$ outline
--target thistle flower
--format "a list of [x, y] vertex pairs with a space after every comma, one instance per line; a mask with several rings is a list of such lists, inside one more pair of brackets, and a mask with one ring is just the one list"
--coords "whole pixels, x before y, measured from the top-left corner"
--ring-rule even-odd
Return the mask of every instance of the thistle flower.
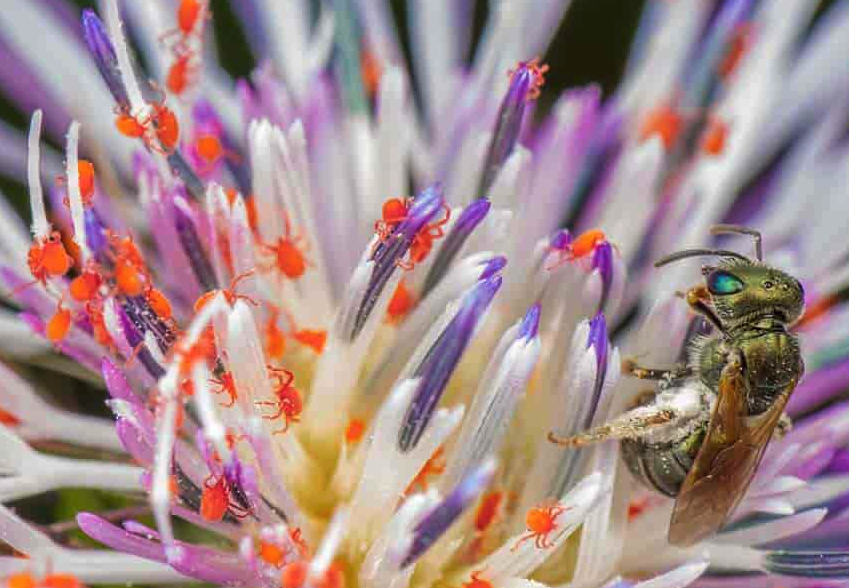
[[[0, 537], [15, 553], [0, 557], [0, 571], [9, 587], [201, 581], [230, 586], [533, 588], [541, 585], [653, 587], [810, 585], [846, 580], [849, 570], [845, 549], [849, 408], [839, 395], [847, 388], [845, 166], [848, 6], [838, 2], [812, 25], [815, 3], [769, 0], [648, 2], [623, 83], [607, 100], [594, 86], [565, 92], [546, 114], [537, 104], [548, 68], [540, 59], [569, 3], [562, 0], [493, 3], [484, 35], [468, 64], [469, 2], [410, 2], [412, 63], [405, 62], [395, 22], [383, 2], [334, 0], [314, 12], [305, 0], [233, 2], [260, 65], [248, 80], [233, 81], [213, 63], [207, 0], [102, 2], [103, 12], [70, 19], [62, 3], [10, 0], [0, 16], [3, 90], [22, 108], [33, 111], [28, 140], [3, 127], [2, 171], [29, 185], [32, 236], [4, 202], [0, 254], [5, 294], [21, 313], [4, 310], [0, 398]], [[770, 446], [745, 499], [721, 533], [690, 548], [671, 547], [666, 540], [672, 501], [637, 485], [621, 462], [617, 442], [568, 450], [547, 441], [603, 424], [629, 408], [646, 384], [619, 374], [623, 356], [670, 368], [708, 327], [674, 294], [698, 281], [697, 269], [685, 263], [657, 271], [650, 263], [663, 254], [709, 243], [711, 224], [744, 223], [763, 232], [766, 259], [802, 280], [810, 310], [798, 325], [807, 372], [787, 406], [795, 428]], [[47, 366], [105, 383], [115, 423], [59, 409], [19, 372], [27, 363], [42, 364], [51, 346], [70, 360]], [[88, 513], [42, 528], [13, 511], [18, 500], [71, 486], [129, 494], [131, 507]], [[81, 549], [56, 530], [76, 527], [101, 546]], [[66, 136], [64, 157], [41, 141], [42, 125], [54, 140]], [[63, 176], [44, 201], [43, 180]], [[128, 35], [145, 60], [145, 74], [136, 64]]]

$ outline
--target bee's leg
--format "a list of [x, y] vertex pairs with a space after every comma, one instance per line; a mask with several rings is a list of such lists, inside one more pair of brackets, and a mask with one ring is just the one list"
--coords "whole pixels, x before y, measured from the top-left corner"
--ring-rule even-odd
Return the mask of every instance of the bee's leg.
[[670, 369], [664, 369], [648, 368], [638, 365], [633, 358], [625, 358], [622, 362], [621, 367], [622, 373], [639, 379], [658, 380], [670, 377], [672, 378], [686, 376], [689, 371], [687, 368], [678, 367]]
[[598, 427], [577, 435], [563, 438], [556, 436], [553, 432], [549, 432], [548, 437], [550, 442], [560, 445], [579, 447], [606, 440], [636, 439], [649, 433], [655, 428], [668, 423], [675, 419], [677, 413], [667, 406], [650, 405], [636, 408]]
[[624, 375], [628, 375], [640, 379], [658, 380], [662, 379], [672, 372], [671, 370], [648, 368], [643, 367], [637, 364], [633, 358], [626, 358], [622, 360], [621, 366], [621, 370]]
[[696, 312], [703, 315], [714, 327], [721, 332], [725, 331], [719, 319], [706, 302], [710, 300], [710, 294], [705, 285], [701, 284], [690, 288], [686, 293], [685, 298], [689, 306]]

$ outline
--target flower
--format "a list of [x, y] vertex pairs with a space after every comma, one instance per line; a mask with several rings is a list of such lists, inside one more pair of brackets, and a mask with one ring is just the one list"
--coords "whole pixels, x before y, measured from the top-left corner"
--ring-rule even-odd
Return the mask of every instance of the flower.
[[[39, 362], [50, 345], [72, 361], [56, 364], [76, 377], [102, 377], [116, 423], [66, 411], [37, 395], [36, 384], [1, 364], [0, 537], [20, 556], [0, 556], [0, 569], [9, 588], [127, 582], [168, 583], [192, 579], [231, 586], [532, 588], [539, 585], [665, 587], [799, 585], [845, 581], [849, 568], [845, 542], [849, 409], [840, 395], [847, 387], [845, 189], [845, 49], [849, 20], [845, 3], [836, 4], [809, 29], [814, 5], [783, 0], [649, 1], [622, 86], [605, 101], [595, 86], [565, 92], [545, 115], [538, 104], [548, 67], [540, 61], [568, 1], [495, 2], [472, 63], [464, 63], [470, 17], [465, 2], [411, 3], [413, 70], [407, 68], [392, 17], [382, 2], [335, 0], [312, 18], [307, 2], [234, 2], [260, 64], [249, 80], [234, 83], [211, 62], [208, 1], [103, 2], [103, 14], [85, 10], [80, 27], [57, 3], [11, 0], [0, 16], [5, 92], [33, 114], [27, 142], [3, 129], [4, 172], [28, 182], [32, 237], [7, 206], [0, 217], [0, 275], [21, 318], [1, 314], [2, 352], [19, 364]], [[719, 533], [686, 548], [666, 542], [673, 501], [635, 483], [608, 434], [591, 447], [567, 449], [551, 442], [596, 428], [625, 413], [650, 385], [619, 373], [623, 362], [670, 369], [712, 328], [674, 294], [700, 280], [693, 264], [651, 267], [659, 256], [727, 239], [723, 221], [757, 227], [756, 256], [800, 279], [809, 311], [796, 326], [807, 371], [787, 406], [795, 427], [769, 445], [745, 498]], [[101, 547], [79, 550], [53, 527], [39, 528], [12, 510], [15, 501], [57, 489], [80, 486], [135, 496], [130, 508], [77, 513], [73, 523]], [[41, 141], [42, 124], [56, 138], [70, 116], [63, 159]], [[139, 75], [126, 33], [131, 32], [154, 84]], [[742, 258], [745, 233], [743, 241], [721, 241], [720, 258]], [[85, 459], [65, 456], [45, 440], [82, 451]], [[42, 178], [62, 175], [61, 181], [44, 196]], [[11, 156], [27, 152], [26, 168]]]

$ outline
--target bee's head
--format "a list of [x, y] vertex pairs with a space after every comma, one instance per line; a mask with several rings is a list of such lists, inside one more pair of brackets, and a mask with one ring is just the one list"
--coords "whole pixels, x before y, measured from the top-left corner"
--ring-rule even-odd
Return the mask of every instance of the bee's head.
[[734, 260], [717, 267], [704, 267], [707, 287], [711, 295], [716, 314], [722, 321], [730, 324], [763, 316], [773, 316], [785, 324], [791, 325], [801, 317], [804, 309], [804, 293], [802, 285], [798, 280], [782, 271], [763, 265]]

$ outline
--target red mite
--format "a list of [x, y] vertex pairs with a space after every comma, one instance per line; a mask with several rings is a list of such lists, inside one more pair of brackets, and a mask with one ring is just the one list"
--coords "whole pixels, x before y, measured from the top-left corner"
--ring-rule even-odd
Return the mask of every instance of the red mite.
[[219, 293], [223, 294], [227, 303], [232, 306], [239, 299], [243, 300], [257, 307], [258, 303], [254, 300], [246, 295], [237, 294], [236, 292], [239, 282], [253, 275], [255, 270], [248, 270], [232, 279], [228, 289], [217, 290], [213, 290], [200, 296], [194, 305], [195, 312], [199, 312]]
[[[447, 205], [442, 205], [446, 213], [440, 220], [427, 224], [419, 230], [413, 239], [409, 252], [410, 262], [399, 261], [398, 266], [410, 271], [418, 263], [422, 263], [432, 249], [434, 240], [444, 236], [443, 226], [449, 222], [451, 212]], [[384, 242], [392, 234], [399, 224], [406, 220], [412, 203], [412, 199], [391, 198], [382, 205], [382, 218], [375, 222], [374, 228], [380, 242]]]
[[226, 393], [229, 397], [229, 401], [221, 405], [227, 407], [233, 406], [238, 396], [236, 390], [235, 381], [232, 373], [228, 371], [223, 373], [220, 378], [215, 378], [209, 381], [217, 387], [211, 390], [216, 394]]
[[556, 506], [540, 507], [531, 508], [526, 515], [526, 524], [528, 531], [516, 543], [511, 550], [515, 550], [523, 543], [528, 540], [533, 539], [537, 549], [546, 549], [554, 546], [549, 540], [549, 535], [558, 528], [556, 521], [557, 517], [568, 509], [568, 507], [557, 505]]
[[259, 401], [254, 403], [258, 406], [270, 406], [277, 409], [276, 414], [264, 416], [265, 420], [275, 420], [280, 417], [284, 416], [284, 427], [274, 432], [276, 434], [287, 432], [290, 422], [298, 422], [303, 405], [300, 393], [292, 384], [294, 377], [293, 372], [285, 369], [268, 366], [274, 388], [273, 392], [277, 400], [272, 401]]
[[177, 56], [175, 60], [169, 68], [166, 78], [165, 84], [169, 91], [178, 96], [182, 95], [188, 88], [194, 80], [196, 73], [196, 66], [193, 61], [193, 55], [190, 51]]
[[73, 260], [67, 252], [62, 242], [60, 233], [54, 230], [50, 235], [37, 241], [29, 248], [27, 263], [33, 277], [44, 285], [49, 277], [59, 277], [65, 275], [71, 267]]
[[309, 248], [304, 236], [300, 233], [294, 235], [288, 215], [284, 214], [285, 229], [283, 235], [273, 244], [262, 243], [261, 247], [264, 251], [273, 256], [272, 262], [263, 269], [267, 272], [275, 269], [289, 279], [297, 279], [303, 276], [309, 263], [304, 254]]
[[[165, 104], [157, 103], [151, 105], [152, 112], [147, 118], [140, 120], [125, 112], [120, 113], [116, 119], [116, 127], [122, 135], [132, 138], [141, 138], [147, 147], [152, 151], [169, 154], [175, 150], [179, 139], [180, 132], [179, 123], [175, 114]], [[152, 140], [147, 130], [152, 126], [157, 141]]]
[[234, 514], [237, 518], [244, 518], [251, 512], [231, 498], [231, 490], [226, 478], [222, 474], [216, 481], [214, 475], [210, 475], [205, 480], [201, 498], [200, 513], [205, 520], [212, 522], [220, 521], [228, 510]]

